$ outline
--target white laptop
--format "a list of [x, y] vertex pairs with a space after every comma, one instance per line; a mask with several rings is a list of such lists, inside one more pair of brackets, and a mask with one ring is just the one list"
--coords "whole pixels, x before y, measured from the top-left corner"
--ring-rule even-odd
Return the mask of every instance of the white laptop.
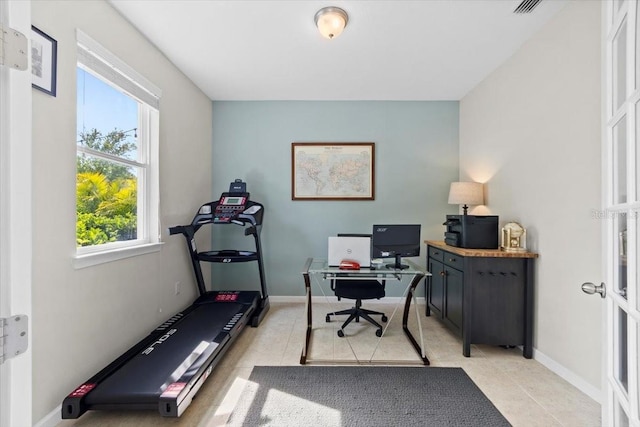
[[339, 266], [341, 261], [346, 260], [355, 261], [359, 263], [361, 267], [371, 267], [371, 237], [330, 236], [328, 239], [328, 266]]

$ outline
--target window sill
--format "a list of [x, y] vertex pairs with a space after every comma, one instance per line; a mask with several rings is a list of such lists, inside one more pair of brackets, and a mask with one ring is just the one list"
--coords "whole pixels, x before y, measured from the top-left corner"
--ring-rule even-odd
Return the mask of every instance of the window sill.
[[160, 251], [163, 243], [151, 243], [142, 245], [116, 249], [95, 253], [76, 255], [73, 259], [73, 265], [74, 269], [80, 269], [92, 266], [119, 260], [132, 257]]

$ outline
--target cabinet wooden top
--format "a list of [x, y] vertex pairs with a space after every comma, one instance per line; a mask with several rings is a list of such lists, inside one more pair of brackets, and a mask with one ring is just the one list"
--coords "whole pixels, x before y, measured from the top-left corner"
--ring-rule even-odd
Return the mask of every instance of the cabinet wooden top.
[[444, 243], [444, 241], [439, 241], [425, 240], [426, 244], [461, 256], [470, 257], [485, 257], [508, 258], [537, 258], [539, 254], [530, 252], [509, 252], [499, 249], [470, 249], [451, 246]]

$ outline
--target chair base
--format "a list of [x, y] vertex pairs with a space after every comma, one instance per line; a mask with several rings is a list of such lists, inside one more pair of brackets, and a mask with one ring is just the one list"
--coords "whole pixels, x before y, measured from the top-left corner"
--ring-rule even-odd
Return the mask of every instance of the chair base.
[[343, 315], [349, 315], [349, 316], [338, 331], [337, 333], [339, 337], [344, 337], [344, 328], [353, 321], [359, 322], [359, 319], [362, 318], [377, 327], [376, 336], [380, 337], [382, 334], [382, 326], [375, 320], [370, 315], [382, 315], [381, 321], [385, 323], [388, 319], [384, 313], [361, 308], [362, 302], [361, 300], [356, 300], [356, 305], [352, 308], [335, 312], [327, 313], [326, 318], [326, 322], [332, 321], [330, 316]]

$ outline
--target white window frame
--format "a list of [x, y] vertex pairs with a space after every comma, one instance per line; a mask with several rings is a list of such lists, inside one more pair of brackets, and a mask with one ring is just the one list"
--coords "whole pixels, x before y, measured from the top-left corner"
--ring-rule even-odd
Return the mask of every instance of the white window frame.
[[138, 112], [138, 143], [139, 157], [137, 161], [129, 161], [78, 145], [76, 152], [88, 154], [94, 157], [117, 162], [136, 168], [140, 172], [137, 177], [138, 209], [137, 220], [138, 224], [137, 239], [76, 248], [73, 266], [77, 269], [153, 252], [159, 251], [162, 243], [160, 239], [159, 202], [159, 105], [161, 90], [97, 42], [80, 30], [77, 30], [78, 58], [78, 67], [138, 101], [140, 105]]

